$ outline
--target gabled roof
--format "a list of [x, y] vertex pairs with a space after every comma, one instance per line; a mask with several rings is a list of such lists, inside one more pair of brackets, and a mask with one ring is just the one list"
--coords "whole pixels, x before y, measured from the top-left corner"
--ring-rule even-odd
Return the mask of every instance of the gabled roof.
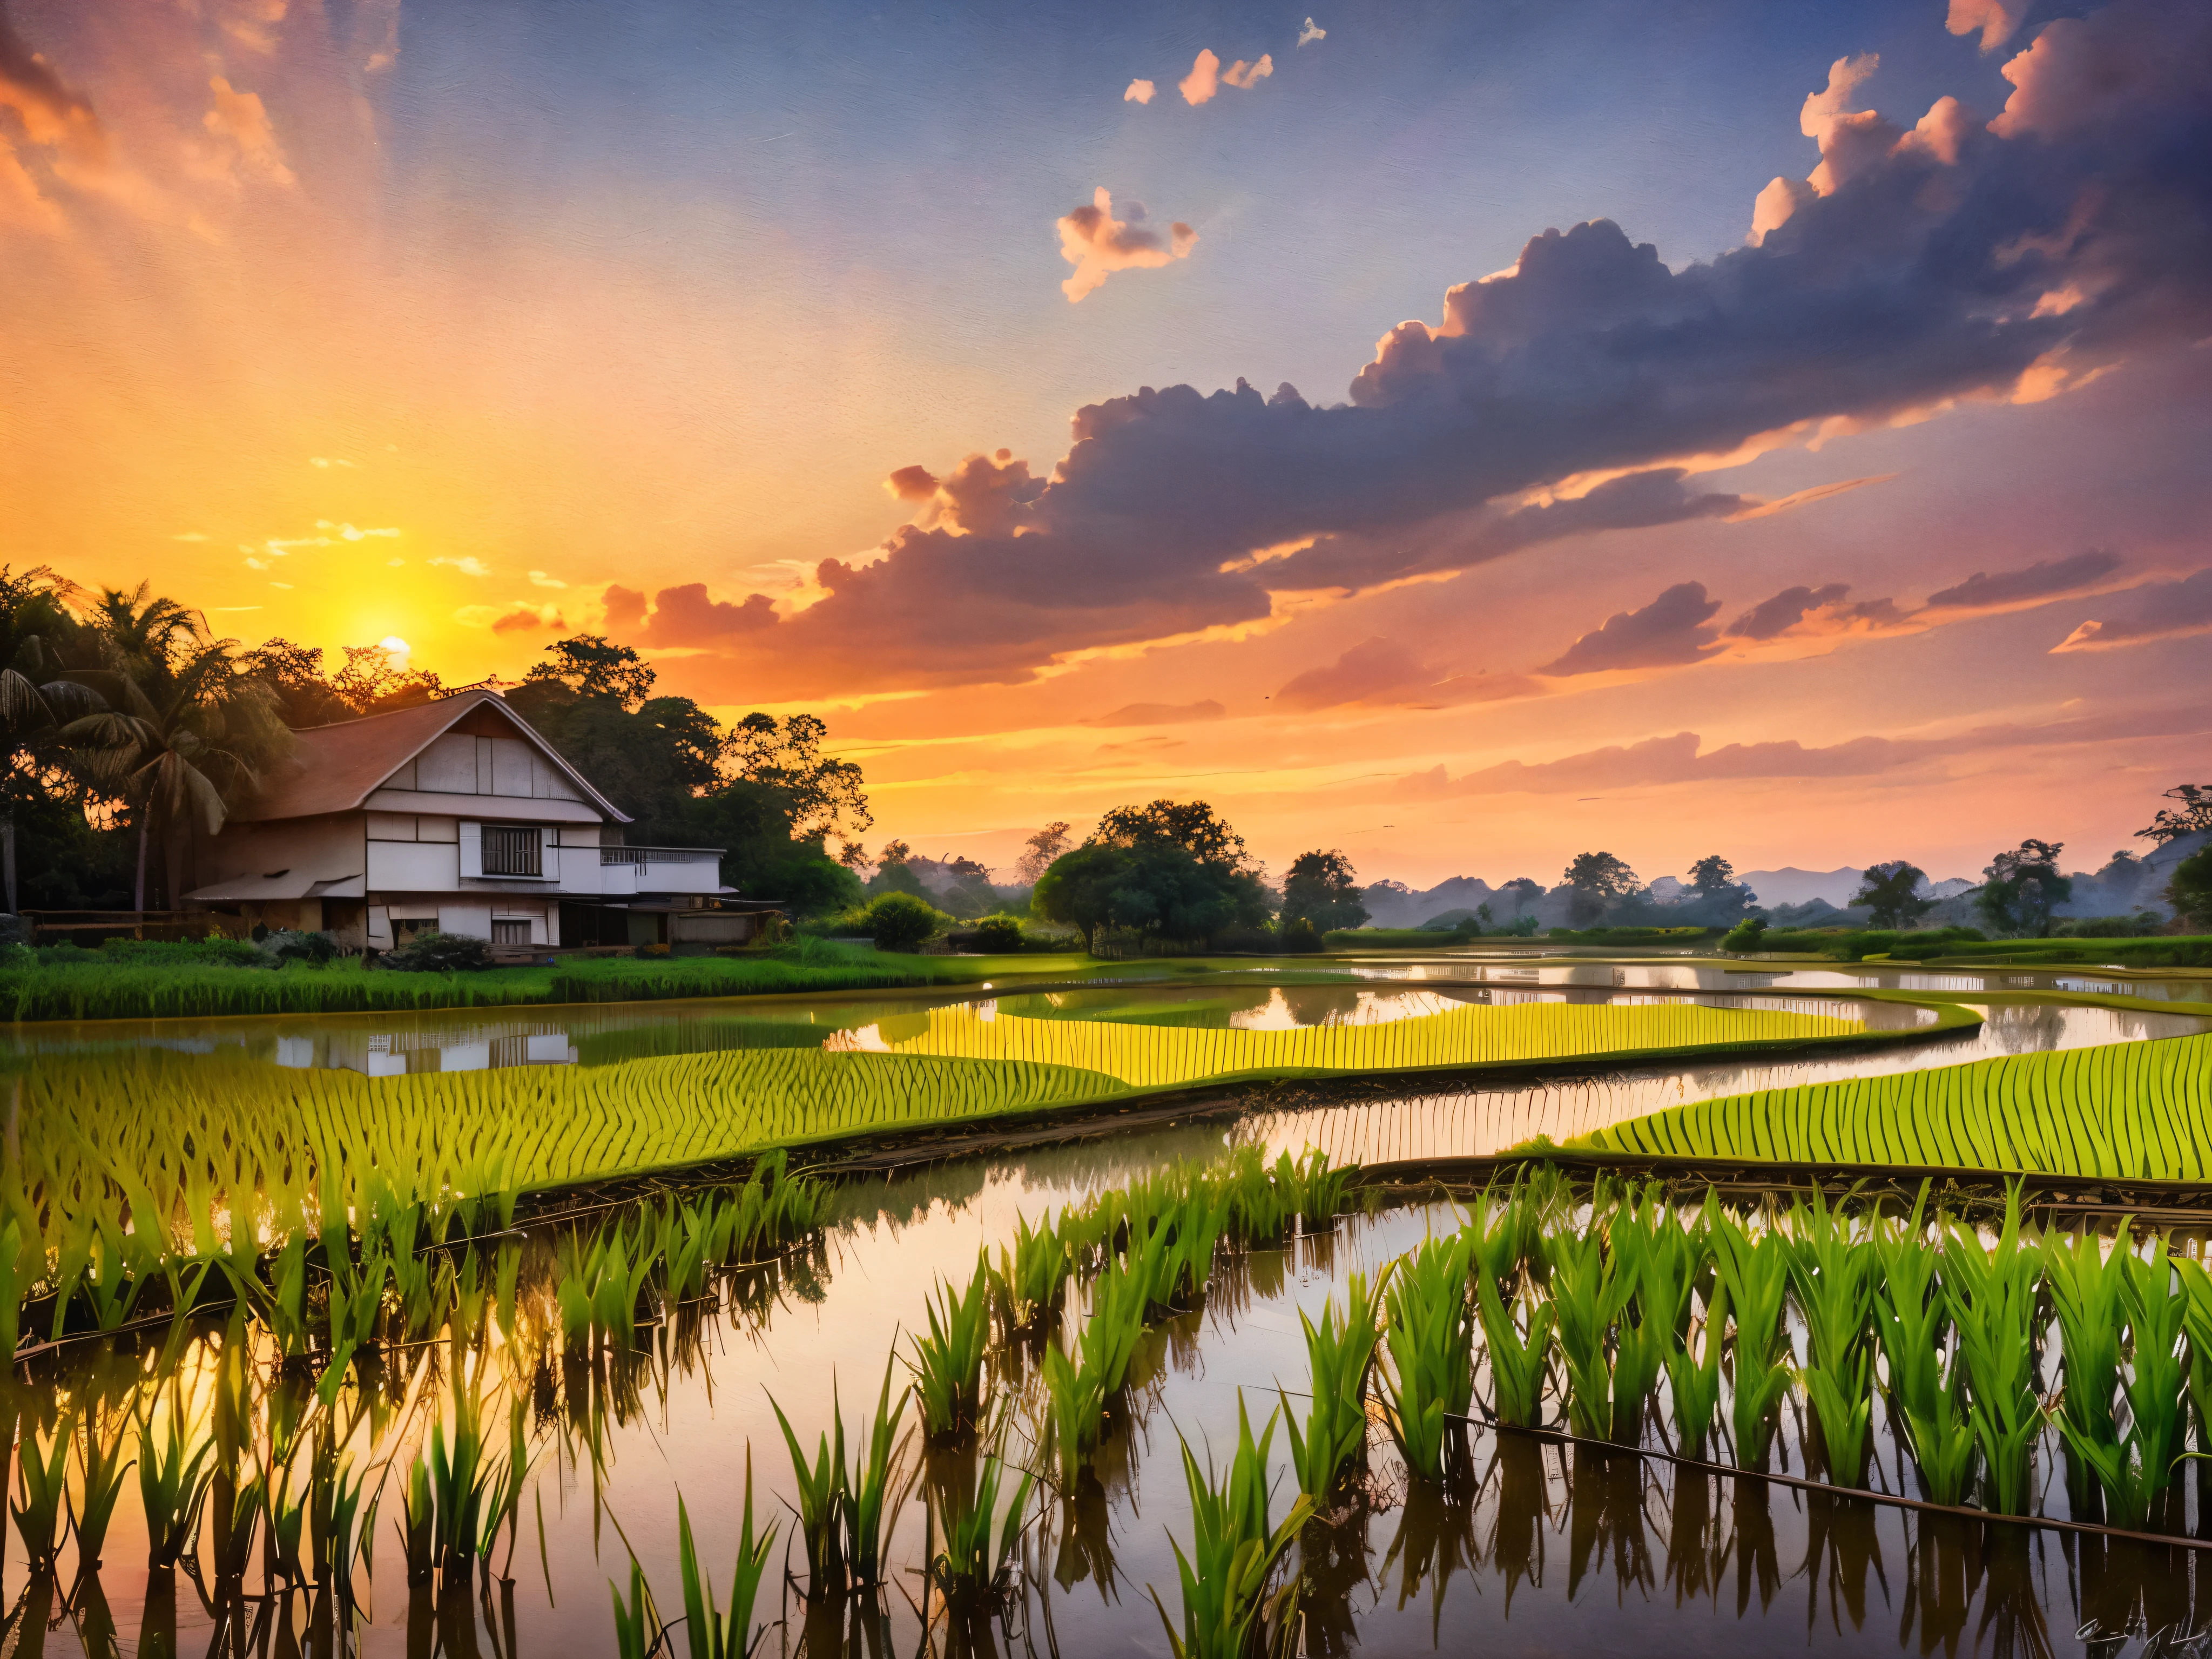
[[257, 822], [308, 817], [356, 810], [392, 775], [471, 714], [480, 709], [495, 714], [564, 775], [580, 794], [616, 823], [631, 822], [494, 691], [477, 689], [421, 706], [294, 732], [295, 752], [289, 763], [273, 770], [258, 793], [230, 816], [239, 822]]

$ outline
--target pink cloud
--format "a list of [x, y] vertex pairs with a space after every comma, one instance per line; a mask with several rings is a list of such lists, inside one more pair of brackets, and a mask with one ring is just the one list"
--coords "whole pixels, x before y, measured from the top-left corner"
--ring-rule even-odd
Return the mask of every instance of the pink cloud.
[[1242, 89], [1250, 89], [1261, 80], [1269, 77], [1273, 73], [1272, 54], [1263, 54], [1262, 58], [1253, 63], [1238, 60], [1222, 74], [1221, 79], [1227, 85]]
[[274, 183], [289, 185], [297, 181], [286, 162], [264, 105], [259, 94], [235, 90], [226, 78], [219, 76], [210, 78], [210, 86], [214, 102], [203, 118], [205, 130], [219, 142], [231, 148], [223, 153], [225, 169], [235, 159]]
[[2027, 10], [2026, 0], [1950, 0], [1946, 27], [1952, 34], [1962, 36], [1978, 32], [1981, 34], [1980, 49], [1986, 54], [2005, 43], [2019, 27]]
[[1076, 303], [1103, 284], [1112, 272], [1127, 269], [1157, 268], [1188, 256], [1199, 237], [1192, 226], [1177, 221], [1170, 225], [1167, 242], [1142, 223], [1142, 205], [1132, 204], [1127, 221], [1114, 219], [1109, 191], [1103, 185], [1097, 188], [1092, 204], [1077, 208], [1057, 222], [1063, 258], [1076, 270], [1060, 286], [1071, 303]]
[[1191, 72], [1177, 83], [1179, 90], [1188, 104], [1194, 106], [1204, 105], [1217, 94], [1220, 59], [1211, 49], [1201, 49], [1197, 55]]
[[1150, 80], [1139, 78], [1132, 81], [1123, 94], [1124, 101], [1130, 101], [1143, 105], [1149, 104], [1156, 92], [1155, 83]]

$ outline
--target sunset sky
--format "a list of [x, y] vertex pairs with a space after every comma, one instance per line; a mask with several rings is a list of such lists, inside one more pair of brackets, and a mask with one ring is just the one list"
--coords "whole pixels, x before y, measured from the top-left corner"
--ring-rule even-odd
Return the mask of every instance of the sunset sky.
[[662, 0], [0, 0], [0, 559], [105, 585], [151, 578], [231, 635], [337, 647], [395, 635], [450, 682], [519, 674], [562, 629], [625, 639], [717, 713], [813, 708], [866, 772], [883, 837], [1006, 866], [1033, 828], [1162, 794], [1212, 799], [1277, 871], [1307, 847], [1342, 847], [1367, 878], [1557, 877], [1574, 852], [1607, 848], [1652, 879], [1718, 850], [1743, 868], [1912, 858], [1938, 877], [1972, 872], [2027, 835], [2067, 842], [2066, 866], [2100, 865], [2177, 782], [2212, 777], [2212, 5], [2026, 0], [1393, 4], [1314, 10], [1190, 3], [757, 6]]

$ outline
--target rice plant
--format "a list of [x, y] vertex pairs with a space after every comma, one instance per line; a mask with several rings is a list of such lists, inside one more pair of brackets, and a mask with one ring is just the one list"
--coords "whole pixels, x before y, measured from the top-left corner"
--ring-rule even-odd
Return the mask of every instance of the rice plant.
[[787, 1444], [799, 1493], [799, 1522], [809, 1572], [808, 1597], [817, 1601], [841, 1596], [851, 1589], [871, 1589], [882, 1582], [885, 1569], [882, 1550], [896, 1504], [895, 1488], [901, 1443], [898, 1432], [909, 1393], [902, 1389], [892, 1404], [893, 1362], [888, 1362], [877, 1407], [848, 1464], [846, 1430], [834, 1386], [832, 1430], [821, 1435], [811, 1463], [779, 1404], [770, 1400]]
[[173, 1390], [169, 1395], [165, 1435], [156, 1437], [154, 1413], [149, 1410], [140, 1419], [137, 1460], [142, 1512], [148, 1530], [149, 1569], [160, 1573], [173, 1571], [196, 1535], [213, 1472], [208, 1461], [215, 1448], [211, 1438], [194, 1439], [188, 1434], [182, 1394]]
[[1475, 1274], [1476, 1313], [1482, 1332], [1492, 1388], [1492, 1408], [1498, 1421], [1512, 1427], [1534, 1428], [1542, 1425], [1541, 1402], [1557, 1315], [1552, 1301], [1515, 1294], [1510, 1303], [1501, 1297], [1496, 1280], [1486, 1271]]
[[938, 1443], [960, 1439], [975, 1432], [986, 1406], [988, 1386], [983, 1363], [989, 1340], [989, 1271], [980, 1259], [966, 1292], [956, 1294], [950, 1284], [942, 1284], [926, 1308], [929, 1334], [910, 1338], [915, 1353], [909, 1365], [927, 1439]]
[[1784, 1320], [1790, 1274], [1790, 1250], [1787, 1239], [1770, 1231], [1754, 1243], [1741, 1225], [1709, 1197], [1705, 1214], [1717, 1284], [1727, 1297], [1735, 1322], [1729, 1423], [1735, 1458], [1740, 1468], [1765, 1469], [1779, 1420], [1779, 1409], [1790, 1389], [1791, 1350]]
[[910, 1391], [902, 1387], [894, 1406], [891, 1390], [894, 1364], [888, 1360], [878, 1401], [856, 1450], [856, 1462], [847, 1488], [845, 1518], [847, 1567], [854, 1588], [870, 1589], [883, 1583], [888, 1570], [883, 1555], [888, 1533], [902, 1498], [896, 1488], [900, 1474], [897, 1466], [902, 1444], [899, 1431]]
[[630, 1593], [626, 1600], [619, 1585], [609, 1581], [613, 1609], [617, 1659], [650, 1659], [662, 1650], [667, 1632], [660, 1620], [641, 1565], [631, 1556]]
[[1012, 1249], [1000, 1246], [998, 1262], [991, 1273], [992, 1294], [1002, 1328], [1009, 1334], [1032, 1329], [1057, 1313], [1066, 1282], [1073, 1271], [1073, 1252], [1057, 1228], [1049, 1224], [1032, 1229], [1025, 1217], [1017, 1213]]
[[[1607, 1231], [1595, 1224], [1585, 1231], [1556, 1234], [1546, 1239], [1545, 1252], [1550, 1266], [1555, 1341], [1566, 1374], [1568, 1420], [1575, 1435], [1601, 1440], [1635, 1434], [1636, 1422], [1616, 1422], [1613, 1334], [1616, 1325], [1622, 1322], [1638, 1287], [1641, 1259], [1637, 1248], [1642, 1238], [1634, 1228], [1616, 1227], [1614, 1237], [1622, 1248], [1608, 1248]], [[1640, 1350], [1632, 1347], [1631, 1366], [1640, 1362]]]
[[125, 1459], [125, 1423], [119, 1419], [112, 1436], [100, 1433], [94, 1412], [87, 1409], [79, 1424], [80, 1436], [76, 1443], [81, 1477], [80, 1492], [70, 1498], [70, 1527], [76, 1540], [80, 1575], [96, 1570], [124, 1482], [135, 1460]]
[[2179, 1346], [2189, 1301], [2187, 1290], [2175, 1285], [2164, 1240], [2154, 1240], [2145, 1258], [2118, 1249], [2112, 1255], [2121, 1266], [2119, 1305], [2129, 1333], [2129, 1366], [2119, 1386], [2126, 1406], [2127, 1431], [2095, 1438], [2079, 1429], [2063, 1408], [2057, 1417], [2067, 1447], [2094, 1473], [2113, 1523], [2136, 1530], [2154, 1523], [2185, 1451], [2185, 1395]]
[[1873, 1243], [1881, 1270], [1874, 1310], [1875, 1329], [1887, 1372], [1886, 1396], [1891, 1421], [1914, 1461], [1925, 1494], [1933, 1503], [1963, 1504], [1972, 1486], [1979, 1449], [1965, 1391], [1965, 1370], [1954, 1349], [1946, 1363], [1946, 1339], [1949, 1335], [1948, 1297], [1936, 1282], [1937, 1253], [1929, 1243], [1926, 1213], [1930, 1188], [1922, 1182], [1908, 1220], [1894, 1229], [1876, 1228]]
[[1966, 1374], [1972, 1421], [1984, 1470], [1986, 1506], [2002, 1514], [2027, 1514], [2033, 1492], [2033, 1453], [2045, 1419], [2038, 1381], [2037, 1309], [2042, 1264], [2041, 1253], [2023, 1244], [2020, 1237], [2020, 1192], [2016, 1185], [2009, 1190], [1996, 1248], [1986, 1251], [1972, 1231], [1954, 1222], [1942, 1244], [1945, 1295]]
[[1465, 1231], [1444, 1239], [1430, 1238], [1402, 1260], [1385, 1294], [1387, 1316], [1383, 1345], [1389, 1362], [1382, 1376], [1387, 1422], [1411, 1475], [1438, 1484], [1445, 1479], [1449, 1425], [1466, 1418], [1473, 1397], [1474, 1321], [1469, 1294], [1476, 1240]]
[[2099, 1236], [2086, 1230], [2069, 1235], [2052, 1235], [2043, 1240], [2045, 1279], [2060, 1326], [2062, 1389], [2057, 1419], [2065, 1443], [2072, 1453], [2072, 1493], [2078, 1503], [2087, 1498], [2081, 1478], [2093, 1467], [2081, 1449], [2085, 1446], [2112, 1447], [2119, 1439], [2112, 1408], [2120, 1382], [2128, 1251], [2118, 1246], [2107, 1254]]
[[1866, 1482], [1875, 1364], [1868, 1340], [1874, 1300], [1870, 1273], [1876, 1262], [1874, 1250], [1853, 1234], [1839, 1209], [1831, 1208], [1816, 1186], [1811, 1205], [1794, 1204], [1790, 1216], [1795, 1248], [1790, 1264], [1796, 1296], [1807, 1332], [1808, 1354], [1803, 1377], [1831, 1482], [1856, 1487]]
[[1705, 1297], [1702, 1316], [1673, 1346], [1664, 1359], [1677, 1447], [1683, 1456], [1703, 1460], [1718, 1416], [1728, 1321], [1728, 1294], [1724, 1285], [1716, 1283]]
[[1255, 1443], [1240, 1389], [1237, 1443], [1226, 1472], [1215, 1470], [1210, 1451], [1204, 1472], [1185, 1441], [1181, 1454], [1192, 1511], [1192, 1547], [1188, 1552], [1170, 1534], [1176, 1559], [1183, 1620], [1179, 1631], [1155, 1589], [1152, 1593], [1176, 1659], [1243, 1659], [1274, 1648], [1273, 1639], [1285, 1635], [1297, 1591], [1295, 1579], [1271, 1593], [1270, 1585], [1289, 1547], [1312, 1511], [1312, 1499], [1301, 1492], [1279, 1525], [1270, 1522], [1267, 1461], [1276, 1419], [1273, 1413]]
[[44, 1453], [27, 1423], [19, 1433], [16, 1452], [17, 1497], [9, 1510], [28, 1562], [34, 1571], [51, 1571], [64, 1540], [69, 1462], [71, 1448], [71, 1425], [64, 1421], [52, 1430]]
[[747, 1659], [766, 1626], [755, 1629], [754, 1616], [760, 1584], [766, 1571], [777, 1529], [773, 1522], [757, 1531], [750, 1457], [748, 1445], [742, 1531], [732, 1575], [726, 1614], [718, 1605], [712, 1584], [699, 1566], [687, 1510], [679, 1494], [678, 1561], [683, 1589], [685, 1637], [690, 1659]]
[[1304, 1433], [1285, 1408], [1285, 1415], [1301, 1492], [1317, 1506], [1328, 1499], [1346, 1472], [1364, 1463], [1368, 1425], [1367, 1402], [1368, 1383], [1379, 1339], [1377, 1295], [1389, 1281], [1389, 1267], [1371, 1289], [1362, 1273], [1348, 1276], [1344, 1316], [1340, 1322], [1334, 1300], [1324, 1307], [1318, 1324], [1299, 1310], [1310, 1367], [1310, 1410]]
[[933, 1526], [940, 1544], [927, 1566], [928, 1576], [950, 1603], [971, 1609], [986, 1604], [1000, 1589], [1026, 1523], [1036, 1477], [1020, 1472], [1009, 1493], [1005, 1491], [1009, 1468], [1003, 1461], [1003, 1432], [993, 1451], [983, 1455], [972, 1480], [933, 1481], [929, 1498]]

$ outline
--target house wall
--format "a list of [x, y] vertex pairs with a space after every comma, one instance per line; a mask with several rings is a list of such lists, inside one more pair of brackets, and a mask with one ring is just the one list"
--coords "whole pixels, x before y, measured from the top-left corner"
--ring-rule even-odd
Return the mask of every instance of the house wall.
[[203, 886], [234, 878], [260, 877], [282, 870], [317, 881], [356, 881], [365, 876], [364, 814], [356, 812], [259, 823], [232, 823], [219, 835], [200, 842], [198, 863]]

